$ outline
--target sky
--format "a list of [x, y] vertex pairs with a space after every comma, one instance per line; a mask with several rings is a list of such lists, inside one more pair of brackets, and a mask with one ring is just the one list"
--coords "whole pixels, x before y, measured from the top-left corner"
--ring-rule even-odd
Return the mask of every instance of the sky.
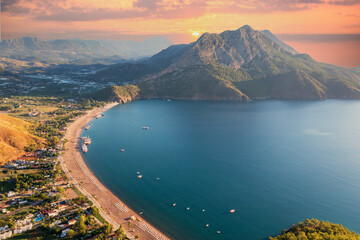
[[346, 67], [354, 67], [360, 65], [360, 0], [2, 0], [2, 39], [7, 39], [26, 36], [38, 37], [42, 39], [69, 38], [96, 39], [119, 39], [140, 40], [155, 36], [165, 36], [174, 43], [188, 43], [196, 40], [204, 32], [220, 33], [226, 30], [234, 30], [244, 25], [248, 25], [257, 30], [267, 29], [300, 52], [309, 54], [317, 60]]

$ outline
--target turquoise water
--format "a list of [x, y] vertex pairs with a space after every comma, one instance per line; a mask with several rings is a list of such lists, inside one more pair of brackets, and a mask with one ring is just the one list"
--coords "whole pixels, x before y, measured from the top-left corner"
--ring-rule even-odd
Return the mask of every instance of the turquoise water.
[[[92, 138], [92, 144], [85, 156], [85, 161], [98, 178], [127, 204], [138, 212], [144, 212], [144, 218], [174, 239], [252, 239], [264, 239], [271, 235], [276, 235], [293, 224], [308, 218], [316, 218], [342, 224], [352, 230], [360, 233], [360, 101], [340, 101], [332, 100], [313, 102], [266, 101], [247, 104], [227, 102], [143, 100], [118, 106], [106, 112], [103, 118], [92, 121], [93, 125], [90, 130], [82, 132]], [[143, 179], [137, 179], [137, 172], [141, 172]], [[233, 215], [228, 213], [230, 209], [237, 209]], [[142, 126], [149, 126], [150, 130], [142, 130]]]

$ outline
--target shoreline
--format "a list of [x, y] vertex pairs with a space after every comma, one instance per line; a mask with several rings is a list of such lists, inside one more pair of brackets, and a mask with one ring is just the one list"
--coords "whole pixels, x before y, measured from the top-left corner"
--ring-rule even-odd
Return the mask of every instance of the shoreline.
[[[63, 139], [67, 139], [66, 148], [62, 150], [59, 159], [63, 170], [68, 177], [71, 184], [78, 188], [81, 193], [89, 198], [98, 208], [101, 215], [108, 223], [113, 225], [113, 230], [116, 230], [122, 224], [125, 229], [125, 233], [129, 239], [135, 239], [134, 235], [139, 235], [140, 239], [151, 240], [155, 239], [164, 240], [170, 240], [170, 238], [165, 235], [146, 221], [129, 207], [123, 203], [120, 199], [98, 180], [94, 174], [90, 170], [86, 164], [81, 154], [79, 146], [79, 139], [82, 131], [85, 126], [98, 115], [120, 104], [118, 103], [110, 103], [101, 108], [98, 108], [88, 111], [85, 115], [81, 116], [68, 126], [66, 133]], [[129, 229], [128, 224], [130, 216], [134, 216], [142, 221], [132, 220], [133, 226]], [[134, 230], [134, 232], [129, 232]]]

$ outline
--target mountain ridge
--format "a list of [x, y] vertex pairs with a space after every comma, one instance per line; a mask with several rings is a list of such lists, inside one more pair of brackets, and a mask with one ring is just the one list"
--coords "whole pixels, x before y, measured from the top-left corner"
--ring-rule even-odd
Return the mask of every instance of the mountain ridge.
[[[195, 42], [185, 45], [174, 45], [145, 60], [134, 63], [120, 64], [95, 75], [103, 81], [110, 80], [122, 84], [126, 78], [126, 83], [138, 84], [145, 96], [152, 97], [170, 97], [178, 99], [206, 99], [247, 101], [254, 99], [274, 98], [279, 99], [315, 99], [338, 98], [360, 98], [360, 73], [355, 69], [347, 69], [316, 61], [307, 54], [299, 54], [290, 46], [282, 42], [268, 30], [258, 31], [253, 29], [247, 25], [236, 30], [226, 31], [219, 34], [213, 33], [205, 33]], [[136, 69], [136, 74], [131, 75], [129, 69]], [[233, 96], [234, 90], [238, 93]], [[224, 94], [226, 91], [229, 95]]]
[[146, 39], [142, 41], [120, 40], [119, 41], [111, 40], [93, 40], [71, 39], [58, 39], [45, 41], [35, 37], [25, 37], [21, 38], [18, 38], [0, 41], [0, 56], [20, 60], [27, 60], [32, 57], [35, 61], [57, 64], [71, 63], [75, 64], [78, 63], [82, 64], [83, 60], [95, 59], [112, 57], [114, 59], [112, 63], [120, 62], [126, 60], [133, 60], [151, 56], [152, 55], [171, 45], [171, 41], [164, 37], [154, 37]]

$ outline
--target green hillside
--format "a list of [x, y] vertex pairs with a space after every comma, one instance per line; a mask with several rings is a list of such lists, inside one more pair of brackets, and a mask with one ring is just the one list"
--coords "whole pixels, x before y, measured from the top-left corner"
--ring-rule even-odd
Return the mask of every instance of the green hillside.
[[[189, 67], [185, 68], [180, 72], [174, 72], [166, 74], [155, 80], [149, 80], [138, 83], [141, 90], [141, 95], [145, 97], [151, 97], [153, 96], [165, 98], [188, 99], [196, 100], [201, 99], [224, 100], [232, 100], [249, 101], [250, 99], [238, 89], [234, 85], [231, 81], [227, 80], [230, 78], [231, 72], [224, 72], [223, 75], [215, 69], [209, 66], [199, 66], [195, 67]], [[239, 77], [240, 73], [238, 73]]]
[[284, 230], [281, 235], [274, 237], [270, 237], [269, 240], [320, 240], [324, 239], [331, 240], [360, 240], [360, 235], [356, 233], [351, 231], [339, 224], [335, 224], [314, 219], [310, 220], [306, 218], [305, 223], [301, 222], [297, 225], [293, 225], [289, 230]]

